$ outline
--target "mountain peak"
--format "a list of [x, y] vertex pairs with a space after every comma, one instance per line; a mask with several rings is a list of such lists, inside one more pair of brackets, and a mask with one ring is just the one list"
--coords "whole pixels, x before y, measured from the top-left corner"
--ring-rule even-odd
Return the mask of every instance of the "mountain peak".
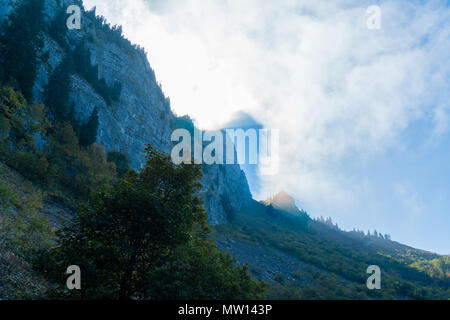
[[289, 195], [286, 191], [282, 191], [277, 194], [264, 201], [263, 202], [267, 205], [272, 205], [274, 208], [288, 212], [292, 214], [301, 214], [301, 212], [296, 205], [293, 197]]

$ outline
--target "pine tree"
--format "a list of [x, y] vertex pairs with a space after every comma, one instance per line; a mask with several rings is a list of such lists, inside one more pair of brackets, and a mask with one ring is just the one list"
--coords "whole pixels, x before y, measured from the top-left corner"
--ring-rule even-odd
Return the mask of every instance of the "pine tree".
[[117, 151], [109, 151], [107, 155], [107, 161], [109, 162], [113, 162], [116, 166], [117, 173], [119, 178], [120, 178], [124, 177], [127, 172], [129, 171], [130, 167], [130, 159], [127, 155]]
[[22, 4], [10, 15], [6, 23], [7, 28], [5, 33], [0, 40], [2, 46], [0, 54], [0, 58], [3, 69], [3, 81], [12, 85], [21, 90], [27, 100], [31, 102], [32, 96], [32, 90], [36, 76], [38, 63], [38, 53], [43, 44], [42, 39], [38, 36], [43, 27], [43, 10], [44, 0], [24, 0]]
[[67, 57], [55, 70], [50, 78], [46, 91], [45, 102], [52, 112], [55, 121], [61, 123], [68, 122], [73, 123], [74, 106], [69, 102], [69, 95], [71, 84], [71, 74], [73, 70], [73, 63], [70, 57]]
[[97, 134], [99, 123], [98, 109], [96, 108], [95, 108], [90, 117], [87, 123], [78, 127], [77, 130], [77, 136], [79, 137], [79, 141], [80, 145], [86, 147], [91, 145], [95, 143], [97, 138]]

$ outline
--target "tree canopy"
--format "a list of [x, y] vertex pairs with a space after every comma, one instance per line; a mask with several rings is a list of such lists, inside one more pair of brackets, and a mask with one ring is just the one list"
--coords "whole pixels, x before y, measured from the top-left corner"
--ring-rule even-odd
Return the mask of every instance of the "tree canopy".
[[[116, 186], [106, 186], [94, 195], [88, 205], [82, 206], [71, 224], [62, 230], [59, 235], [58, 245], [41, 259], [41, 266], [52, 279], [62, 285], [56, 294], [73, 298], [92, 299], [131, 299], [218, 298], [233, 299], [259, 297], [264, 285], [251, 279], [245, 266], [240, 266], [227, 254], [220, 253], [208, 237], [209, 228], [206, 223], [207, 216], [199, 195], [201, 174], [200, 166], [184, 165], [174, 166], [168, 155], [158, 153], [155, 149], [147, 147], [147, 163], [140, 174], [130, 170]], [[71, 265], [77, 265], [81, 268], [83, 277], [82, 290], [70, 293], [64, 286], [65, 268]], [[170, 289], [171, 295], [163, 293], [162, 288]]]

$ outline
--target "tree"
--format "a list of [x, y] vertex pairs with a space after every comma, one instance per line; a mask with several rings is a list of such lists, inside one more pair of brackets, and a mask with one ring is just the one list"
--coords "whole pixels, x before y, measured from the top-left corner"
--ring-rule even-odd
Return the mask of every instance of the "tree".
[[25, 0], [9, 17], [10, 23], [0, 41], [3, 46], [0, 56], [5, 82], [14, 85], [23, 92], [24, 96], [30, 101], [32, 97], [32, 90], [37, 71], [38, 59], [37, 53], [43, 44], [38, 34], [42, 30], [43, 24], [43, 14], [44, 0]]
[[116, 81], [115, 81], [113, 85], [109, 90], [110, 90], [111, 99], [116, 102], [120, 101], [120, 98], [122, 89], [122, 85], [120, 82]]
[[0, 159], [29, 179], [34, 181], [42, 179], [46, 177], [48, 173], [48, 164], [44, 153], [35, 146], [38, 139], [42, 142], [51, 124], [45, 116], [46, 110], [45, 106], [41, 104], [28, 104], [22, 94], [11, 87], [4, 87], [0, 89]]
[[45, 99], [45, 103], [52, 111], [55, 122], [73, 122], [74, 107], [69, 100], [69, 95], [71, 84], [71, 74], [73, 70], [73, 63], [70, 57], [68, 55], [63, 61], [55, 70], [51, 76], [48, 84], [46, 88]]
[[99, 121], [98, 110], [99, 109], [95, 108], [90, 116], [88, 120], [85, 124], [77, 126], [77, 128], [79, 140], [80, 145], [86, 147], [91, 145], [95, 143], [97, 138], [97, 133], [99, 125]]
[[67, 30], [66, 23], [68, 15], [67, 16], [66, 10], [62, 9], [60, 9], [51, 24], [48, 32], [51, 37], [56, 41], [57, 41], [60, 46], [64, 48], [67, 46], [65, 38], [66, 36]]
[[53, 129], [52, 135], [49, 138], [49, 142], [46, 148], [49, 162], [57, 169], [56, 176], [59, 185], [63, 187], [79, 200], [85, 200], [89, 198], [90, 194], [100, 186], [109, 183], [115, 179], [116, 175], [116, 169], [114, 164], [107, 161], [106, 156], [102, 147], [94, 144], [86, 148], [79, 145], [78, 139], [70, 123], [66, 123], [62, 125], [56, 125]]
[[[160, 154], [148, 146], [146, 164], [140, 174], [130, 170], [116, 186], [105, 186], [90, 200], [88, 205], [82, 206], [71, 224], [60, 232], [58, 246], [51, 250], [49, 255], [44, 254], [40, 264], [49, 277], [61, 284], [65, 284], [64, 271], [70, 265], [79, 265], [83, 275], [82, 289], [74, 294], [63, 290], [58, 293], [74, 298], [93, 299], [114, 299], [153, 298], [152, 286], [156, 274], [161, 274], [167, 263], [175, 261], [182, 263], [185, 259], [178, 259], [184, 252], [181, 248], [190, 248], [193, 256], [189, 256], [191, 266], [199, 266], [192, 261], [198, 261], [202, 266], [190, 271], [196, 273], [193, 277], [221, 277], [226, 280], [221, 282], [221, 291], [235, 293], [241, 288], [246, 288], [246, 282], [251, 281], [245, 269], [235, 269], [234, 264], [216, 252], [205, 244], [208, 228], [206, 222], [207, 216], [199, 196], [201, 173], [200, 167], [189, 165], [174, 166], [168, 155]], [[168, 287], [178, 279], [166, 274], [159, 279], [166, 279]], [[236, 272], [236, 277], [208, 272], [213, 269], [231, 273]], [[205, 292], [215, 289], [208, 282], [200, 285]], [[190, 288], [185, 288], [188, 297]], [[238, 279], [242, 282], [237, 289]], [[184, 267], [175, 264], [179, 269]]]
[[175, 252], [164, 263], [164, 264], [156, 269], [152, 276], [151, 285], [147, 290], [149, 298], [161, 300], [213, 300], [215, 299], [228, 300], [264, 299], [265, 284], [263, 282], [252, 280], [248, 271], [248, 265], [239, 265], [236, 261], [230, 254], [221, 252], [217, 249], [213, 240], [198, 238], [196, 240], [177, 248]]
[[[13, 145], [19, 148], [31, 148], [34, 140], [33, 136], [38, 133], [42, 129], [40, 123], [44, 120], [45, 109], [43, 105], [29, 105], [23, 95], [11, 87], [2, 87], [0, 90], [0, 144]], [[8, 140], [8, 142], [1, 143], [2, 140]]]
[[127, 155], [117, 151], [109, 151], [107, 155], [107, 161], [115, 163], [117, 170], [117, 174], [119, 178], [123, 178], [130, 168], [130, 159]]

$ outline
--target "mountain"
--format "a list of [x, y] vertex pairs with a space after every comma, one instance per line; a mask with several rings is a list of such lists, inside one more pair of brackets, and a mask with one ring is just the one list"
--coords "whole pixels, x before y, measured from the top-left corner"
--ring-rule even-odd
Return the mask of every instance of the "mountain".
[[[217, 226], [216, 242], [220, 249], [228, 251], [242, 263], [248, 263], [250, 271], [254, 277], [269, 283], [268, 297], [275, 299], [448, 299], [450, 295], [450, 257], [436, 254], [417, 249], [383, 238], [365, 235], [358, 232], [346, 232], [322, 222], [311, 219], [305, 214], [301, 219], [264, 203], [255, 202], [252, 207], [237, 213], [231, 224]], [[380, 266], [382, 276], [382, 290], [367, 290], [366, 283], [368, 277], [367, 268], [372, 265]]]
[[[46, 89], [52, 77], [70, 53], [82, 44], [88, 53], [91, 63], [98, 68], [98, 77], [105, 80], [108, 85], [120, 84], [121, 90], [119, 100], [109, 102], [90, 81], [76, 70], [70, 74], [69, 104], [73, 105], [74, 118], [82, 125], [86, 124], [93, 113], [97, 109], [99, 122], [95, 142], [104, 147], [106, 152], [116, 150], [128, 155], [131, 161], [131, 168], [140, 169], [145, 161], [145, 145], [150, 144], [160, 151], [170, 154], [172, 146], [171, 133], [185, 120], [176, 116], [170, 108], [170, 101], [164, 94], [156, 80], [155, 75], [143, 50], [122, 39], [121, 32], [112, 32], [102, 18], [96, 17], [95, 10], [87, 13], [82, 8], [83, 26], [80, 30], [67, 30], [64, 19], [59, 27], [65, 31], [50, 32], [52, 25], [61, 13], [75, 2], [70, 0], [45, 0], [43, 12], [45, 25], [40, 33], [42, 44], [39, 53], [37, 72], [32, 91], [34, 100], [44, 103]], [[213, 225], [224, 223], [233, 211], [240, 210], [251, 204], [252, 196], [245, 175], [238, 165], [214, 165], [204, 167], [203, 190], [205, 204], [209, 217], [209, 223]], [[18, 3], [14, 0], [6, 0], [1, 3], [0, 24]], [[56, 39], [58, 32], [63, 33]]]
[[[85, 194], [92, 190], [82, 188], [95, 182], [103, 183], [112, 169], [100, 151], [102, 145], [106, 153], [117, 150], [124, 160], [128, 157], [131, 168], [139, 170], [145, 162], [145, 146], [149, 144], [161, 152], [170, 153], [172, 147], [171, 132], [178, 128], [193, 128], [194, 124], [188, 117], [179, 117], [172, 112], [169, 100], [162, 91], [143, 49], [132, 44], [122, 36], [121, 28], [109, 25], [93, 11], [82, 11], [82, 29], [68, 31], [65, 25], [65, 9], [74, 3], [81, 5], [81, 1], [65, 0], [44, 0], [41, 19], [36, 19], [36, 36], [28, 38], [29, 30], [10, 43], [28, 50], [16, 50], [28, 72], [19, 73], [16, 80], [31, 102], [47, 104], [51, 111], [51, 116], [72, 125], [74, 129], [45, 127], [46, 131], [56, 132], [60, 144], [39, 134], [34, 135], [38, 150], [34, 154], [19, 150], [9, 162], [0, 164], [1, 185], [0, 196], [9, 195], [12, 188], [38, 218], [49, 216], [56, 228], [73, 217], [75, 204], [69, 191], [81, 189]], [[245, 175], [239, 165], [203, 165], [202, 195], [217, 245], [220, 249], [231, 253], [243, 264], [248, 263], [253, 276], [269, 283], [267, 297], [282, 299], [448, 299], [450, 295], [449, 283], [450, 279], [449, 258], [403, 245], [386, 238], [339, 230], [331, 221], [316, 221], [296, 206], [293, 198], [284, 191], [263, 202], [253, 201]], [[23, 279], [35, 297], [46, 284], [43, 278], [31, 270], [28, 262], [15, 253], [2, 253], [0, 247], [0, 288], [4, 279]], [[1, 0], [0, 10], [1, 36], [11, 27], [8, 16], [24, 3], [16, 0]], [[379, 265], [382, 271], [383, 290], [369, 291], [366, 286], [367, 268], [371, 265]], [[51, 184], [44, 186], [39, 179], [42, 172], [52, 176]], [[6, 90], [18, 105], [27, 110], [21, 98]], [[56, 182], [57, 166], [64, 167], [65, 175]], [[82, 149], [72, 141], [74, 132], [85, 145]], [[50, 149], [48, 157], [41, 156], [39, 149]], [[21, 52], [28, 53], [35, 64], [21, 56]], [[84, 171], [88, 172], [80, 180], [72, 179]], [[19, 134], [28, 129], [16, 123]], [[65, 168], [60, 158], [71, 164]], [[5, 143], [2, 150], [11, 151]], [[9, 66], [2, 63], [2, 71]], [[32, 17], [40, 16], [36, 10]]]
[[271, 205], [275, 208], [279, 210], [287, 212], [294, 215], [301, 215], [305, 213], [301, 211], [300, 211], [296, 205], [295, 202], [294, 198], [291, 197], [287, 192], [283, 191], [280, 192], [274, 196], [266, 200], [262, 201], [263, 203], [267, 205]]

